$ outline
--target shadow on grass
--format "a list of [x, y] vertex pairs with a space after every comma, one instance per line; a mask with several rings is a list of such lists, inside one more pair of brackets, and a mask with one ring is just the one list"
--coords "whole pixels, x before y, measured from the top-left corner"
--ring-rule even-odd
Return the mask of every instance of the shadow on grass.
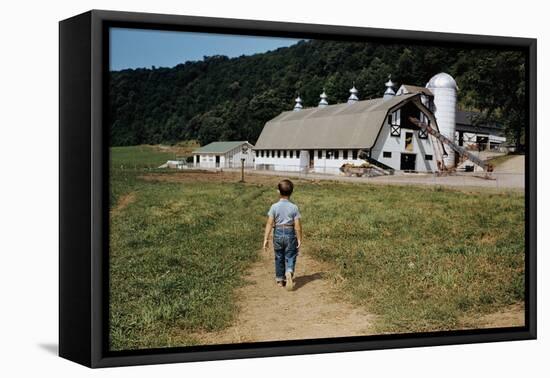
[[323, 278], [323, 273], [319, 272], [311, 274], [302, 276], [300, 276], [296, 277], [294, 290], [297, 290], [311, 282]]

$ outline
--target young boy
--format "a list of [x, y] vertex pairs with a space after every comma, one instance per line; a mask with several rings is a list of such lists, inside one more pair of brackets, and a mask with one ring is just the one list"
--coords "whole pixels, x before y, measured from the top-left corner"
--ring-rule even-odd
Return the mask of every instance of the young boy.
[[275, 254], [275, 272], [277, 285], [281, 287], [286, 286], [286, 290], [292, 290], [294, 286], [294, 277], [295, 265], [298, 252], [301, 245], [302, 236], [301, 217], [298, 207], [289, 200], [293, 190], [293, 183], [289, 180], [285, 179], [278, 183], [278, 190], [280, 198], [278, 202], [273, 204], [269, 210], [267, 222], [265, 227], [263, 247], [267, 250], [269, 236], [273, 228], [273, 242]]

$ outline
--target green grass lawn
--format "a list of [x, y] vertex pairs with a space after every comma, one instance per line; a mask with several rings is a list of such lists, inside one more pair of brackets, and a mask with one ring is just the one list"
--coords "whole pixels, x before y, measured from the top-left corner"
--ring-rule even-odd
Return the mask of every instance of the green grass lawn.
[[119, 147], [112, 147], [110, 152], [111, 182], [110, 192], [111, 190], [110, 203], [111, 207], [115, 205], [118, 198], [123, 194], [130, 192], [135, 184], [137, 175], [155, 169], [170, 159], [174, 158], [174, 153], [159, 151], [152, 146], [142, 145], [141, 146]]
[[[385, 333], [442, 330], [464, 326], [462, 319], [465, 315], [489, 313], [509, 304], [523, 301], [524, 281], [524, 195], [520, 192], [468, 191], [427, 187], [370, 185], [328, 182], [317, 183], [298, 181], [293, 199], [300, 207], [303, 216], [304, 246], [309, 254], [333, 267], [331, 275], [342, 297], [378, 315], [375, 331]], [[246, 184], [192, 181], [174, 182], [144, 181], [137, 176], [149, 173], [149, 161], [161, 164], [167, 157], [138, 147], [112, 149], [111, 205], [113, 209], [124, 194], [132, 193], [133, 199], [126, 207], [112, 213], [110, 239], [110, 314], [111, 346], [113, 350], [191, 345], [197, 342], [192, 336], [195, 332], [219, 330], [230, 325], [236, 312], [234, 292], [247, 269], [257, 258], [262, 239], [266, 211], [276, 198], [275, 187], [261, 182]], [[138, 155], [139, 167], [124, 163]], [[182, 175], [180, 171], [165, 174]]]

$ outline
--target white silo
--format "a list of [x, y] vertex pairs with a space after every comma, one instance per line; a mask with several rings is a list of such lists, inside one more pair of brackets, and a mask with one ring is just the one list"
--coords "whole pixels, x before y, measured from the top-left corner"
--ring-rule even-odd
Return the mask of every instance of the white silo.
[[[440, 132], [455, 143], [456, 119], [457, 87], [456, 82], [452, 76], [446, 73], [438, 73], [430, 79], [426, 87], [430, 89], [434, 96], [434, 112]], [[448, 145], [445, 149], [448, 155], [443, 159], [446, 167], [455, 167], [455, 153]]]

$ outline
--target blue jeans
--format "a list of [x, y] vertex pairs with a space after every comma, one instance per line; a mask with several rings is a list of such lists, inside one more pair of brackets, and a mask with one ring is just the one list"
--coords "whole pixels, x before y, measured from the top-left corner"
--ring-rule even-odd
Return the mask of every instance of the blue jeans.
[[294, 272], [298, 252], [297, 245], [297, 240], [294, 228], [275, 228], [273, 232], [273, 241], [275, 256], [275, 270], [276, 280], [280, 281], [284, 280], [286, 272]]

